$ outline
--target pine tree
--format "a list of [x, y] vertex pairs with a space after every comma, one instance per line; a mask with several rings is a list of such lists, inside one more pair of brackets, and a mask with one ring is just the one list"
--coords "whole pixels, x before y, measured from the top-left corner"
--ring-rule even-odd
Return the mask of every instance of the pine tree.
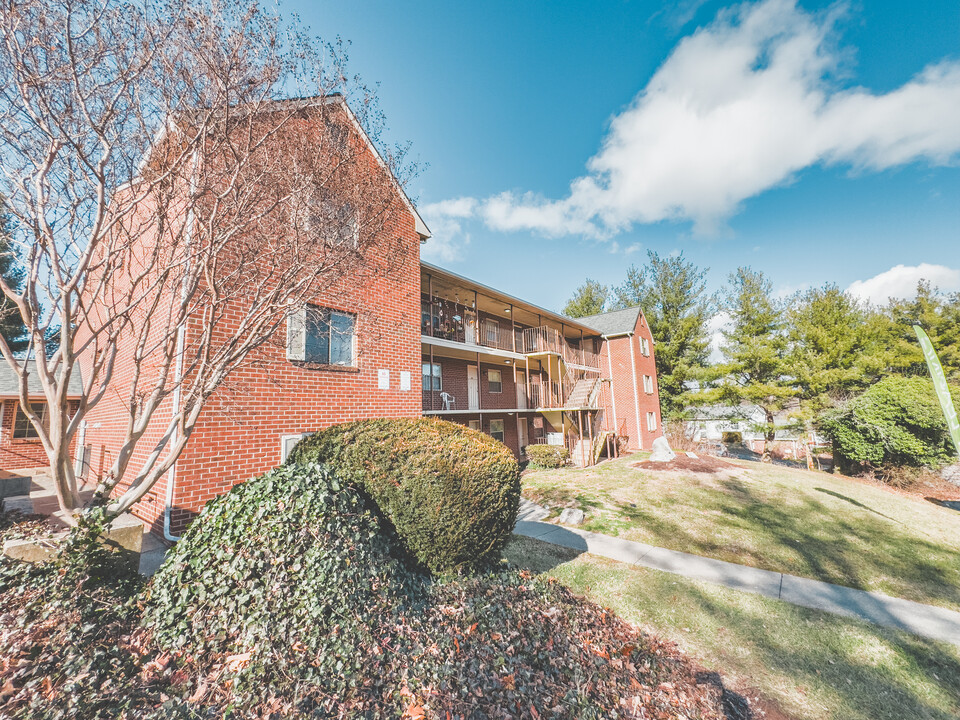
[[640, 305], [650, 327], [655, 344], [655, 355], [662, 410], [666, 416], [676, 416], [681, 413], [686, 403], [687, 382], [698, 377], [707, 364], [709, 353], [709, 322], [712, 312], [713, 298], [706, 293], [705, 270], [680, 256], [661, 258], [656, 252], [648, 252], [648, 264], [641, 269], [633, 265], [628, 269], [626, 282], [615, 289], [615, 305], [622, 308]]
[[795, 295], [788, 302], [787, 318], [789, 351], [786, 358], [788, 370], [803, 406], [805, 418], [810, 421], [822, 411], [863, 390], [881, 374], [885, 360], [871, 334], [869, 311], [854, 298], [834, 285], [829, 284]]
[[568, 317], [577, 318], [603, 313], [610, 293], [608, 287], [588, 278], [576, 291], [564, 307], [562, 313]]
[[743, 403], [757, 405], [764, 413], [764, 459], [769, 459], [769, 445], [775, 438], [777, 428], [775, 416], [797, 395], [789, 375], [788, 348], [783, 311], [772, 295], [772, 283], [760, 272], [755, 272], [747, 267], [742, 267], [729, 276], [729, 286], [721, 308], [730, 315], [729, 327], [723, 331], [722, 353], [725, 360], [710, 370], [715, 385], [700, 395], [704, 400], [723, 403], [736, 407]]
[[[21, 289], [25, 276], [22, 261], [13, 237], [13, 224], [4, 198], [0, 195], [0, 274], [8, 286], [17, 290]], [[0, 333], [14, 352], [23, 352], [29, 344], [26, 330], [18, 309], [4, 296], [0, 301]]]

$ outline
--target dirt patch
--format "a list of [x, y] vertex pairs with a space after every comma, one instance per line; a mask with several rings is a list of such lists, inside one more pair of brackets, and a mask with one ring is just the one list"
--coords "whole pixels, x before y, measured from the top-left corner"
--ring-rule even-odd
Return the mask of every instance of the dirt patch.
[[630, 467], [648, 471], [678, 471], [699, 473], [712, 475], [722, 473], [733, 473], [742, 469], [737, 466], [718, 457], [707, 455], [703, 455], [693, 458], [683, 454], [678, 454], [675, 458], [667, 462], [657, 462], [648, 460], [632, 463]]

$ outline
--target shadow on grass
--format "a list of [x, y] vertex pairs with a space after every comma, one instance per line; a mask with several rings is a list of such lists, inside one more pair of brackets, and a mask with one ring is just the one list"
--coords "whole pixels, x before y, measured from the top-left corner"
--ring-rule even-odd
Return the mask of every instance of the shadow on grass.
[[[580, 557], [579, 552], [524, 538], [516, 542], [510, 551], [512, 560], [536, 572], [549, 572], [602, 605], [610, 606], [622, 617], [678, 639], [715, 669], [744, 678], [744, 682], [784, 701], [797, 702], [807, 710], [800, 715], [837, 720], [946, 720], [956, 718], [960, 703], [960, 655], [950, 647], [901, 632], [790, 605], [781, 602], [692, 582], [669, 574], [587, 556]], [[769, 720], [791, 716], [761, 702], [751, 712]], [[727, 719], [753, 717], [737, 713], [737, 697], [730, 697]], [[752, 697], [753, 692], [737, 687]]]
[[926, 500], [936, 505], [952, 510], [960, 512], [960, 500], [942, 500], [938, 498], [930, 497], [925, 497]]
[[[804, 641], [801, 624], [822, 622], [823, 616], [815, 611], [796, 608], [789, 611], [802, 630], [791, 640], [785, 641], [771, 629], [771, 618], [763, 611], [752, 613], [733, 602], [723, 602], [693, 588], [688, 593], [687, 602], [695, 603], [695, 612], [705, 616], [728, 631], [727, 641], [731, 647], [749, 648], [767, 671], [789, 676], [802, 693], [812, 688], [825, 688], [841, 697], [844, 705], [858, 709], [863, 720], [899, 720], [906, 718], [945, 720], [957, 717], [954, 713], [936, 707], [909, 683], [920, 676], [933, 681], [952, 698], [953, 709], [960, 708], [960, 662], [937, 644], [906, 633], [898, 633], [871, 626], [860, 626], [860, 631], [874, 640], [859, 647], [849, 639], [850, 630], [841, 630], [827, 643]], [[897, 674], [870, 652], [870, 646], [894, 646], [909, 667]], [[850, 716], [838, 711], [830, 717], [846, 720]], [[859, 624], [848, 620], [855, 634]], [[845, 622], [828, 618], [823, 622]]]
[[903, 523], [856, 500], [840, 493], [820, 487], [813, 488], [818, 492], [820, 492], [845, 501], [859, 508], [866, 510], [889, 520], [892, 522], [903, 525]]
[[[658, 495], [640, 492], [628, 502], [615, 500], [607, 491], [602, 498], [608, 508], [640, 533], [633, 538], [658, 546], [750, 566], [797, 575], [857, 589], [876, 591], [910, 600], [960, 609], [960, 552], [922, 538], [920, 528], [912, 528], [854, 499], [828, 489], [816, 488], [820, 492], [848, 503], [852, 510], [841, 511], [804, 491], [772, 498], [755, 483], [729, 477], [698, 487], [694, 496], [688, 491]], [[552, 487], [548, 492], [554, 500], [579, 500], [577, 488]]]

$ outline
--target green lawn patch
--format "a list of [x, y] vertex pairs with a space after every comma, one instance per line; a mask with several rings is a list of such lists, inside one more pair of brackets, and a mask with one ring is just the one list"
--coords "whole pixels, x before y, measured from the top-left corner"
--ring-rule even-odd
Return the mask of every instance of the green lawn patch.
[[555, 577], [572, 590], [612, 609], [618, 616], [675, 642], [711, 669], [721, 672], [735, 690], [749, 696], [754, 689], [795, 717], [822, 720], [944, 720], [960, 716], [960, 648], [922, 639], [910, 634], [797, 607], [757, 595], [740, 592], [654, 570], [627, 565], [516, 536], [505, 553], [514, 564]]
[[579, 507], [587, 514], [584, 529], [732, 562], [797, 575], [960, 610], [960, 511], [841, 476], [732, 460], [723, 472], [651, 471], [630, 467], [637, 460], [632, 456], [585, 469], [540, 470], [523, 474], [523, 496], [555, 506]]

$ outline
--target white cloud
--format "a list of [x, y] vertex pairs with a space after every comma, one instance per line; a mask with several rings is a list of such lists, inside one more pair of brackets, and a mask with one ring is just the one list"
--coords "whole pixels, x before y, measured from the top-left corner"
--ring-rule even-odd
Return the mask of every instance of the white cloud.
[[925, 280], [944, 292], [960, 291], [960, 270], [941, 265], [923, 263], [916, 266], [906, 266], [901, 264], [866, 280], [853, 282], [847, 289], [852, 295], [878, 305], [885, 304], [890, 298], [911, 299], [916, 296], [918, 281]]
[[587, 174], [572, 181], [568, 197], [557, 200], [511, 191], [490, 198], [477, 207], [489, 227], [503, 231], [532, 230], [548, 235], [584, 234], [599, 238], [608, 237], [636, 223], [690, 219], [699, 231], [715, 231], [747, 199], [791, 180], [803, 169], [818, 164], [840, 164], [860, 170], [878, 170], [921, 160], [934, 164], [953, 163], [960, 149], [960, 62], [945, 62], [928, 67], [905, 85], [883, 95], [861, 88], [835, 89], [832, 77], [844, 54], [832, 42], [838, 11], [812, 15], [797, 7], [795, 0], [767, 0], [722, 11], [712, 24], [683, 39], [628, 108], [614, 118], [599, 152], [587, 162]]
[[472, 216], [476, 212], [477, 202], [474, 198], [462, 197], [424, 205], [418, 209], [431, 231], [432, 235], [421, 249], [421, 255], [424, 259], [442, 262], [452, 262], [459, 259], [462, 253], [462, 248], [470, 243], [470, 234], [463, 229], [461, 221]]
[[723, 361], [723, 357], [720, 347], [724, 339], [723, 331], [732, 329], [732, 317], [727, 311], [720, 311], [711, 318], [708, 324], [708, 331], [710, 335], [710, 348], [709, 361], [715, 364]]

